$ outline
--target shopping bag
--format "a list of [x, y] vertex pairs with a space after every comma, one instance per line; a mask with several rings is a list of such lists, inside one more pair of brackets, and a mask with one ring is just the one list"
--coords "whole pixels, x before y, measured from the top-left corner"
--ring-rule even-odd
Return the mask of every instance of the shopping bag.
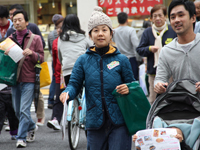
[[140, 85], [143, 90], [146, 96], [147, 94], [148, 96], [148, 90], [147, 89], [145, 77], [146, 77], [145, 68], [145, 64], [144, 63], [140, 65], [139, 68], [139, 81]]
[[135, 133], [139, 130], [146, 129], [146, 118], [148, 114], [150, 107], [150, 105], [141, 87], [140, 86], [138, 81], [134, 81], [132, 82], [127, 84], [127, 85], [129, 89], [129, 94], [122, 95], [117, 92], [116, 93], [116, 88], [112, 93], [117, 100], [119, 106], [125, 121], [127, 127], [130, 135], [136, 134]]
[[0, 51], [0, 83], [3, 83], [9, 85], [14, 85], [16, 84], [17, 76], [17, 72], [18, 64], [13, 61], [10, 57], [4, 54], [5, 51], [1, 50]]
[[40, 87], [44, 87], [50, 85], [51, 84], [51, 80], [48, 66], [47, 62], [43, 62], [41, 65], [42, 68], [40, 74]]

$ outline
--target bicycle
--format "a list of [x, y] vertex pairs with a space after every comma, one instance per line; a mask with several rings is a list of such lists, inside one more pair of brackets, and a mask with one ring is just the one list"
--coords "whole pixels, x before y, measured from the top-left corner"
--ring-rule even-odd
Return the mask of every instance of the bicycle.
[[86, 116], [86, 103], [85, 92], [85, 88], [84, 85], [81, 91], [75, 99], [69, 102], [68, 107], [67, 113], [68, 129], [68, 137], [69, 143], [71, 150], [75, 150], [77, 148], [79, 140], [80, 133], [80, 129], [84, 129], [85, 131], [86, 137], [87, 135], [87, 131], [85, 130]]

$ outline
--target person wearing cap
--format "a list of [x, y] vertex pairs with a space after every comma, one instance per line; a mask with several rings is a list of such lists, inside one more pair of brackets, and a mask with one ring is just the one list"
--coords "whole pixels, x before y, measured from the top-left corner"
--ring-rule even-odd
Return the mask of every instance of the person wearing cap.
[[103, 13], [101, 7], [96, 6], [89, 20], [88, 27], [89, 35], [95, 45], [87, 49], [86, 53], [80, 56], [77, 60], [73, 68], [71, 76], [68, 84], [65, 90], [60, 96], [60, 100], [64, 103], [67, 95], [67, 101], [73, 100], [79, 92], [81, 88], [84, 80], [85, 82], [86, 104], [87, 109], [86, 118], [87, 142], [87, 149], [90, 150], [131, 150], [131, 136], [129, 136], [127, 127], [126, 126], [121, 112], [116, 100], [112, 94], [113, 90], [116, 89], [118, 93], [123, 94], [129, 94], [129, 89], [125, 83], [129, 83], [135, 80], [133, 74], [130, 62], [126, 56], [120, 53], [118, 49], [110, 44], [113, 35], [111, 19], [107, 15]]
[[[48, 108], [51, 109], [53, 108], [54, 101], [55, 89], [55, 75], [54, 77], [55, 71], [53, 65], [53, 60], [52, 62], [52, 80], [49, 91], [48, 104]], [[48, 38], [48, 45], [49, 51], [51, 54], [52, 56], [52, 46], [53, 42], [58, 36], [56, 29], [56, 27], [55, 28], [55, 29], [49, 33]], [[61, 19], [63, 22], [63, 16], [59, 14], [55, 14], [54, 16], [53, 14], [52, 21], [55, 25], [56, 25], [57, 20], [59, 22], [61, 22]]]

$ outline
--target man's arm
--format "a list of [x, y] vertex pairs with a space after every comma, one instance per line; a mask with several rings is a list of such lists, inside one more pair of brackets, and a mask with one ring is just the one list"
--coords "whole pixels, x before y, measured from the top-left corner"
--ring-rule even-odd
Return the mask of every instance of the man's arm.
[[160, 94], [165, 92], [166, 90], [167, 85], [168, 87], [168, 81], [169, 79], [172, 75], [171, 70], [167, 62], [167, 58], [166, 60], [164, 52], [165, 52], [165, 51], [163, 47], [159, 56], [158, 64], [157, 68], [156, 75], [154, 83], [154, 90], [155, 92]]
[[43, 48], [42, 41], [39, 35], [35, 35], [33, 42], [32, 41], [31, 46], [33, 43], [34, 47], [34, 50], [32, 50], [32, 55], [29, 57], [31, 57], [31, 61], [35, 64], [37, 63], [38, 59], [38, 53], [40, 56], [40, 63], [44, 62], [44, 52]]
[[151, 53], [150, 49], [149, 49], [151, 45], [150, 46], [149, 39], [149, 38], [147, 34], [147, 30], [145, 30], [142, 35], [139, 45], [136, 49], [137, 53], [141, 56], [146, 57], [150, 54], [151, 54]]
[[136, 50], [136, 46], [137, 48], [139, 44], [139, 40], [136, 33], [135, 29], [133, 29], [131, 33], [131, 42], [133, 46], [133, 49]]

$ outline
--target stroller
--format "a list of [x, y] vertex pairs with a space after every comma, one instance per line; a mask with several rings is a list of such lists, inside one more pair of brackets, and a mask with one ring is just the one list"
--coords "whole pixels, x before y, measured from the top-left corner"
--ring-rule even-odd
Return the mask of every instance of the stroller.
[[198, 82], [193, 80], [187, 79], [182, 79], [184, 80], [180, 80], [172, 82], [168, 87], [165, 93], [162, 94], [157, 97], [150, 110], [147, 117], [146, 123], [146, 127], [147, 129], [154, 128], [160, 128], [176, 125], [180, 125], [179, 127], [182, 131], [185, 138], [186, 144], [187, 144], [195, 150], [200, 150], [200, 93], [196, 92], [195, 83]]

